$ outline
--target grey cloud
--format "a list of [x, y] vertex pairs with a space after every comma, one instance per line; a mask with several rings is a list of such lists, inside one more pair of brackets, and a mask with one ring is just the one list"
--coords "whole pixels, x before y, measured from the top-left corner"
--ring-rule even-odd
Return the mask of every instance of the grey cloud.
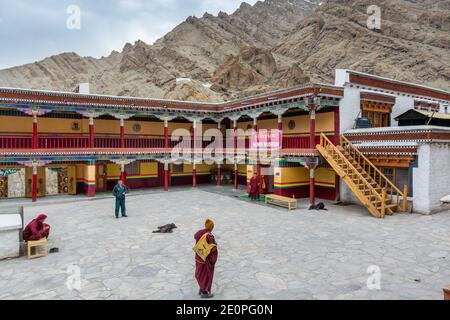
[[[89, 56], [98, 57], [107, 55], [113, 50], [121, 50], [125, 42], [133, 42], [139, 39], [151, 43], [169, 31], [189, 16], [201, 16], [206, 11], [216, 15], [220, 10], [230, 13], [239, 7], [241, 0], [94, 0], [0, 0], [0, 69], [37, 61], [46, 57], [64, 52], [75, 52], [83, 56]], [[81, 10], [81, 30], [70, 30], [65, 26], [68, 18], [67, 9], [69, 5], [78, 5]], [[254, 4], [255, 0], [245, 1]]]

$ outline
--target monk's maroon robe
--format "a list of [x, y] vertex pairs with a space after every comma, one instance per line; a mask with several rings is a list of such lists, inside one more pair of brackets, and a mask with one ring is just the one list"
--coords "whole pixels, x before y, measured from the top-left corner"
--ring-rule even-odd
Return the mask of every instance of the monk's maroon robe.
[[250, 181], [250, 187], [249, 194], [252, 200], [255, 200], [259, 199], [259, 192], [260, 192], [259, 188], [260, 178], [258, 177], [252, 177]]
[[44, 220], [48, 217], [44, 214], [40, 215], [35, 219], [30, 222], [26, 227], [23, 232], [23, 239], [26, 241], [30, 241], [39, 240], [43, 238], [47, 238], [49, 237], [50, 227], [49, 225], [44, 223]]
[[[211, 293], [211, 289], [213, 280], [214, 272], [214, 268], [217, 260], [218, 254], [217, 246], [212, 249], [210, 254], [204, 262], [196, 253], [195, 258], [196, 265], [195, 276], [200, 288], [202, 293]], [[203, 235], [210, 231], [204, 229], [197, 232], [194, 237], [197, 243]], [[211, 233], [205, 238], [209, 244], [216, 244], [214, 237]]]

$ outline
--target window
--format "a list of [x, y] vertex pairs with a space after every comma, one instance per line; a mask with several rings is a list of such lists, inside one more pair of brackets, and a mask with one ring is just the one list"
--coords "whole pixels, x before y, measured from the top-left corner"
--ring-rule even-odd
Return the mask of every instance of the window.
[[402, 192], [404, 187], [405, 186], [409, 186], [409, 178], [408, 169], [407, 169], [400, 168], [396, 169], [396, 175], [395, 184]]
[[184, 165], [182, 164], [172, 164], [172, 173], [181, 173], [185, 172], [183, 171], [184, 169]]
[[394, 169], [392, 168], [384, 168], [383, 171], [383, 173], [389, 180], [394, 182]]
[[369, 119], [373, 128], [378, 127], [390, 127], [390, 117], [392, 109], [392, 104], [383, 103], [368, 101], [362, 101], [361, 107], [362, 117]]
[[125, 171], [127, 176], [136, 176], [140, 175], [140, 162], [136, 161], [134, 162], [129, 164], [125, 166]]

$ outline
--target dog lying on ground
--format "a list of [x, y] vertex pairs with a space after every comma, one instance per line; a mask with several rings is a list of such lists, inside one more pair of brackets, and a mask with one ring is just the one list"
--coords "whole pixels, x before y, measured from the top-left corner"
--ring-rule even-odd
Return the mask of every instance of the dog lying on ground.
[[325, 208], [325, 204], [321, 202], [315, 205], [311, 205], [309, 209], [310, 210], [324, 210], [329, 211], [327, 210], [329, 209]]
[[158, 230], [153, 231], [152, 233], [171, 233], [174, 231], [172, 230], [178, 227], [173, 223], [162, 226], [158, 227]]

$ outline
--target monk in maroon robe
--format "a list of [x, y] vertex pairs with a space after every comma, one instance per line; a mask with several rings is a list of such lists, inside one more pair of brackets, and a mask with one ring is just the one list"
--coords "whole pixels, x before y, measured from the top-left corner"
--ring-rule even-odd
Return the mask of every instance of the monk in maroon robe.
[[256, 171], [250, 181], [250, 186], [249, 191], [250, 199], [254, 201], [259, 199], [260, 193], [260, 178], [257, 174]]
[[197, 232], [194, 237], [196, 242], [200, 240], [205, 233], [210, 233], [206, 236], [206, 240], [208, 244], [214, 244], [216, 245], [208, 256], [205, 261], [199, 256], [196, 253], [195, 258], [196, 265], [195, 276], [200, 288], [199, 294], [203, 298], [211, 298], [214, 296], [211, 292], [212, 285], [214, 273], [214, 270], [218, 255], [217, 244], [214, 237], [212, 233], [211, 233], [214, 228], [214, 222], [210, 220], [206, 220], [205, 224], [205, 228]]
[[47, 217], [45, 214], [41, 214], [35, 219], [30, 222], [23, 231], [23, 239], [26, 241], [33, 241], [38, 240], [49, 237], [50, 230], [50, 226], [44, 222]]

